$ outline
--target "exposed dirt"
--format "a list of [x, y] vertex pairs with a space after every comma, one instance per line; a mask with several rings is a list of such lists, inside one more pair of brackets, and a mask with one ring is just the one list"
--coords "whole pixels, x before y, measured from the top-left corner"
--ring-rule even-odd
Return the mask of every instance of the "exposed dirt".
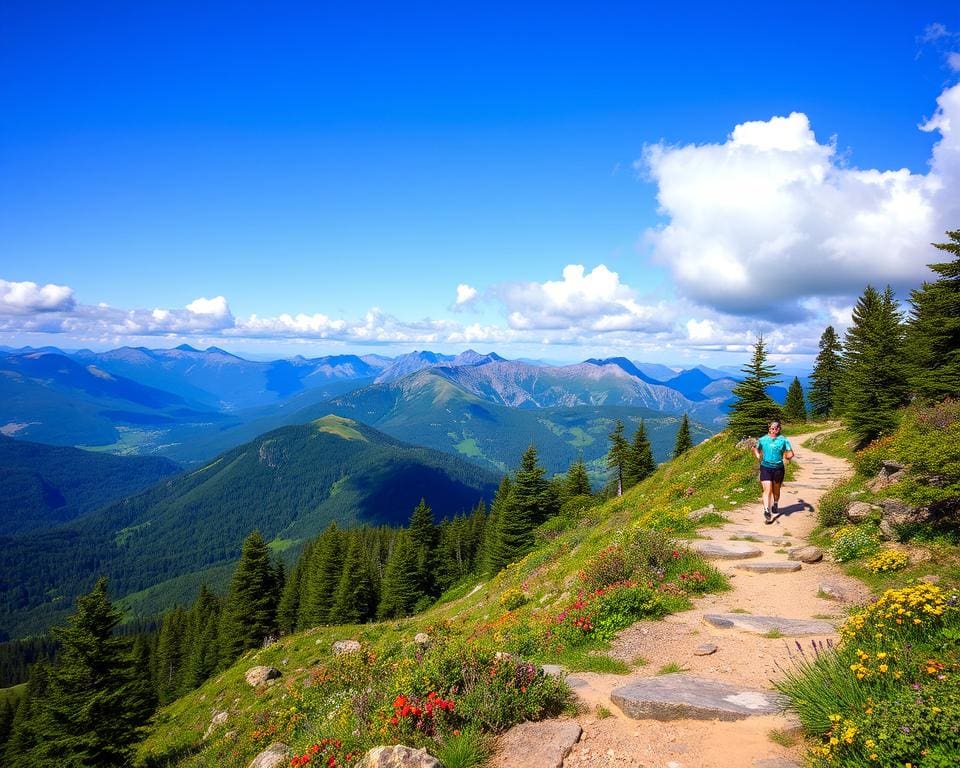
[[[717, 629], [702, 620], [705, 613], [738, 612], [798, 619], [827, 619], [838, 625], [845, 614], [845, 605], [819, 596], [821, 582], [828, 581], [842, 587], [851, 602], [861, 602], [870, 595], [861, 583], [846, 576], [838, 566], [826, 559], [791, 573], [750, 573], [736, 568], [737, 560], [714, 560], [715, 565], [730, 577], [731, 591], [698, 599], [692, 609], [656, 622], [639, 622], [621, 633], [608, 653], [635, 666], [630, 676], [575, 673], [579, 684], [574, 688], [583, 710], [577, 719], [585, 732], [564, 762], [564, 766], [607, 765], [660, 766], [664, 768], [728, 768], [776, 758], [802, 765], [800, 745], [789, 748], [773, 743], [768, 734], [774, 730], [797, 731], [796, 723], [786, 715], [752, 717], [732, 722], [683, 720], [670, 722], [631, 720], [609, 701], [610, 692], [637, 677], [654, 675], [666, 665], [675, 665], [690, 673], [757, 689], [772, 689], [772, 682], [798, 653], [797, 643], [808, 652], [813, 641], [836, 641], [837, 635], [796, 638], [772, 638], [735, 629]], [[764, 553], [754, 561], [787, 560], [787, 549], [807, 543], [806, 538], [816, 525], [815, 509], [826, 488], [851, 471], [846, 461], [805, 448], [812, 434], [792, 439], [799, 468], [796, 478], [783, 486], [778, 516], [771, 525], [764, 525], [757, 484], [757, 501], [723, 512], [732, 522], [719, 529], [703, 529], [703, 536], [726, 542], [741, 532], [790, 537], [790, 546], [754, 541]], [[707, 642], [719, 646], [712, 655], [696, 656], [693, 648]]]

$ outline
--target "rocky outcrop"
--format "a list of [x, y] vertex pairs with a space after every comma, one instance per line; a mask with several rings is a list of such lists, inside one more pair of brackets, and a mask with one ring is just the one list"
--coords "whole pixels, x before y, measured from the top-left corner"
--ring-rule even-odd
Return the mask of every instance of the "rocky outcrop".
[[491, 763], [491, 768], [562, 768], [565, 758], [580, 738], [582, 731], [581, 726], [574, 720], [546, 720], [537, 722], [525, 722], [513, 727], [500, 738], [498, 753]]
[[214, 711], [211, 721], [203, 737], [204, 741], [208, 738], [218, 726], [226, 722], [228, 718], [228, 711]]
[[334, 654], [338, 655], [358, 652], [361, 648], [360, 642], [353, 640], [341, 640], [333, 643], [332, 649]]
[[905, 477], [905, 470], [904, 465], [894, 461], [888, 460], [884, 460], [877, 476], [867, 484], [867, 488], [871, 491], [875, 493], [881, 490], [899, 482]]
[[807, 545], [790, 549], [788, 553], [788, 559], [795, 560], [808, 564], [820, 562], [823, 558], [823, 554], [822, 550], [815, 546], [811, 545]]
[[845, 513], [846, 519], [853, 523], [859, 523], [865, 521], [876, 514], [880, 511], [880, 507], [861, 501], [854, 501], [848, 507]]

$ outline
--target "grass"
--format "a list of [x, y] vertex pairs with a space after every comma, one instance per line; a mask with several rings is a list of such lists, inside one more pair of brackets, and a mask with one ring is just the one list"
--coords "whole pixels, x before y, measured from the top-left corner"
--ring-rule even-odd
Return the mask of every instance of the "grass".
[[643, 667], [649, 666], [650, 662], [646, 657], [641, 656], [637, 656], [632, 659], [631, 664], [632, 667], [642, 668]]
[[490, 738], [476, 729], [470, 728], [449, 737], [440, 744], [436, 751], [436, 757], [445, 768], [478, 768], [486, 763], [492, 751], [492, 744]]
[[597, 719], [606, 719], [614, 715], [607, 707], [601, 705], [597, 705], [595, 712]]
[[786, 731], [782, 729], [771, 729], [767, 735], [770, 741], [785, 748], [791, 748], [795, 746], [799, 743], [800, 739], [798, 735]]
[[768, 639], [779, 639], [785, 637], [785, 634], [778, 628], [774, 628], [762, 634], [761, 637]]
[[737, 607], [729, 610], [730, 613], [741, 614], [748, 614], [751, 612], [744, 608]]
[[689, 671], [688, 668], [677, 662], [670, 662], [659, 669], [656, 674], [659, 675], [666, 675], [685, 672]]

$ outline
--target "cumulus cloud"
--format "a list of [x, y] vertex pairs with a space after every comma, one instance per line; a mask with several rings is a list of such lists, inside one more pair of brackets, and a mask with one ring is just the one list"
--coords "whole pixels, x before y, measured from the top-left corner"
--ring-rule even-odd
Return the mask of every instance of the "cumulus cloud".
[[0, 279], [0, 315], [27, 315], [71, 310], [75, 304], [72, 289], [67, 286], [48, 284], [41, 286], [33, 282], [13, 282]]
[[511, 283], [498, 286], [496, 293], [505, 307], [509, 326], [516, 330], [554, 331], [577, 328], [597, 332], [630, 330], [654, 332], [665, 329], [672, 322], [672, 312], [662, 304], [640, 304], [630, 286], [621, 283], [619, 275], [601, 264], [587, 274], [583, 265], [567, 265], [562, 272], [562, 280], [539, 283]]
[[459, 284], [456, 290], [457, 296], [456, 294], [455, 307], [462, 307], [471, 303], [477, 298], [478, 294], [477, 289], [467, 284]]
[[663, 143], [647, 147], [638, 164], [658, 186], [658, 203], [668, 223], [646, 232], [655, 260], [671, 269], [679, 290], [692, 301], [732, 315], [773, 317], [783, 322], [801, 321], [810, 314], [803, 300], [815, 296], [846, 298], [859, 294], [867, 282], [904, 288], [914, 286], [928, 275], [925, 265], [931, 260], [930, 244], [955, 222], [960, 194], [960, 85], [942, 92], [935, 115], [920, 128], [939, 134], [929, 172], [848, 168], [842, 163], [833, 142], [820, 143], [803, 113], [739, 124], [721, 144], [670, 146]]

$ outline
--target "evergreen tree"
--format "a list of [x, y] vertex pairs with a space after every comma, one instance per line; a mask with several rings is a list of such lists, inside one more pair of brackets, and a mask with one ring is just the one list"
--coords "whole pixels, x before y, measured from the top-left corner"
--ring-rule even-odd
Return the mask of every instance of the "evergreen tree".
[[55, 631], [63, 646], [49, 673], [47, 692], [41, 704], [40, 719], [40, 739], [34, 751], [40, 764], [91, 766], [120, 766], [128, 764], [138, 730], [150, 715], [143, 700], [135, 696], [139, 689], [128, 642], [115, 636], [114, 631], [122, 616], [107, 597], [106, 578], [101, 578], [91, 593], [78, 598], [76, 612], [69, 618], [67, 626]]
[[494, 497], [484, 531], [479, 558], [482, 572], [491, 574], [495, 574], [509, 563], [509, 559], [505, 561], [501, 558], [510, 555], [500, 544], [502, 529], [502, 520], [510, 514], [512, 483], [509, 476], [504, 476]]
[[728, 428], [734, 438], [739, 439], [750, 436], [759, 437], [767, 432], [769, 421], [781, 418], [780, 408], [767, 393], [767, 388], [780, 382], [773, 366], [766, 363], [767, 355], [762, 335], [757, 340], [751, 360], [740, 370], [747, 376], [733, 388], [732, 393], [735, 399], [731, 406], [731, 411]]
[[156, 658], [157, 689], [160, 703], [165, 704], [179, 697], [182, 686], [186, 637], [188, 623], [186, 610], [178, 606], [164, 614], [159, 633]]
[[2, 755], [4, 748], [10, 737], [15, 716], [14, 698], [11, 696], [6, 696], [0, 709], [0, 755]]
[[423, 595], [416, 582], [417, 552], [412, 542], [408, 531], [402, 530], [398, 532], [391, 556], [386, 567], [381, 588], [381, 595], [377, 613], [378, 618], [385, 619], [410, 615], [418, 601]]
[[196, 688], [212, 675], [218, 665], [218, 634], [220, 622], [220, 599], [203, 584], [189, 613], [189, 627], [185, 661], [183, 693]]
[[334, 592], [339, 582], [343, 564], [343, 535], [335, 523], [331, 523], [316, 542], [306, 569], [303, 590], [301, 594], [297, 624], [300, 629], [316, 626], [327, 623]]
[[903, 329], [897, 303], [889, 286], [882, 295], [868, 285], [854, 308], [852, 325], [846, 334], [844, 344], [843, 400], [848, 427], [864, 444], [895, 429], [897, 421], [897, 409], [906, 402], [907, 386], [903, 344]]
[[822, 418], [836, 414], [840, 407], [840, 395], [842, 379], [842, 347], [833, 326], [827, 326], [819, 341], [819, 351], [811, 377], [808, 397], [811, 407], [811, 416]]
[[688, 417], [685, 413], [677, 432], [672, 458], [677, 458], [693, 446], [691, 437]]
[[644, 423], [642, 419], [635, 433], [629, 450], [625, 474], [628, 486], [635, 485], [649, 476], [656, 470], [656, 464], [653, 458], [651, 444], [647, 436]]
[[907, 326], [907, 343], [910, 383], [914, 391], [923, 399], [934, 400], [960, 395], [960, 230], [946, 232], [951, 242], [932, 244], [937, 248], [953, 255], [953, 260], [927, 265], [941, 277], [932, 283], [924, 283], [921, 288], [913, 291], [910, 298], [911, 310]]
[[802, 386], [797, 376], [793, 380], [788, 390], [782, 417], [789, 423], [805, 423], [807, 419], [807, 413]]
[[417, 569], [416, 576], [420, 591], [427, 595], [433, 592], [433, 560], [436, 543], [437, 533], [432, 510], [422, 497], [411, 517], [409, 528], [410, 536], [417, 553]]
[[356, 530], [350, 537], [344, 567], [334, 595], [330, 616], [331, 623], [342, 624], [354, 624], [363, 622], [375, 616], [377, 601], [363, 539]]
[[589, 477], [582, 455], [577, 460], [571, 464], [564, 479], [564, 494], [567, 498], [571, 498], [582, 495], [591, 495], [592, 489]]
[[220, 660], [223, 665], [229, 665], [246, 650], [260, 647], [266, 638], [277, 633], [276, 612], [279, 595], [278, 574], [271, 561], [270, 551], [259, 531], [255, 531], [244, 541], [240, 561], [233, 575], [229, 592], [222, 611], [220, 636]]
[[630, 451], [630, 447], [624, 436], [624, 426], [622, 421], [618, 419], [615, 423], [614, 431], [608, 435], [611, 444], [606, 458], [607, 466], [611, 473], [611, 485], [616, 491], [617, 497], [622, 496], [625, 487], [625, 473]]
[[536, 447], [532, 443], [523, 454], [520, 465], [515, 474], [512, 490], [512, 504], [521, 509], [521, 515], [529, 524], [530, 542], [532, 545], [532, 529], [557, 513], [558, 501], [549, 482], [545, 478], [545, 469], [539, 465]]
[[2, 764], [11, 768], [34, 768], [39, 762], [36, 752], [43, 738], [42, 729], [44, 722], [42, 714], [42, 704], [48, 696], [49, 664], [45, 661], [40, 661], [31, 666], [25, 694], [20, 699], [12, 723], [10, 735], [3, 753], [4, 759]]
[[292, 573], [285, 583], [277, 609], [278, 628], [281, 634], [290, 634], [298, 628], [298, 616], [300, 608], [302, 594], [305, 589], [306, 572], [313, 553], [314, 542], [310, 541], [306, 546], [300, 556]]
[[159, 703], [159, 699], [154, 678], [152, 674], [151, 641], [148, 635], [138, 634], [134, 640], [132, 651], [132, 668], [134, 677], [129, 696], [127, 700], [127, 706], [135, 711], [144, 713], [145, 718], [155, 711]]

